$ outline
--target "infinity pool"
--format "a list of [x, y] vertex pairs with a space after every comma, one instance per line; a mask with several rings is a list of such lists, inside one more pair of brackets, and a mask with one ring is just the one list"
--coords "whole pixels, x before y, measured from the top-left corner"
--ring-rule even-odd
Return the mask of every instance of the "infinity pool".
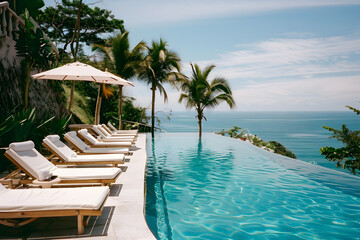
[[360, 239], [360, 178], [344, 173], [270, 153], [242, 141], [212, 134], [205, 133], [200, 143], [196, 134], [188, 133], [157, 134], [154, 140], [148, 136], [147, 143], [148, 162], [146, 176], [147, 184], [146, 219], [157, 239], [348, 239]]

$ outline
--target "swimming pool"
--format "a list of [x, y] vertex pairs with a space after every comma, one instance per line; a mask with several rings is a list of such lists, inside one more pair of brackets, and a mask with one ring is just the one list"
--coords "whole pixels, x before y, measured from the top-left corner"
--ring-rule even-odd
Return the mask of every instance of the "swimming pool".
[[147, 184], [146, 219], [152, 231], [158, 239], [360, 239], [360, 178], [344, 173], [269, 153], [242, 141], [212, 134], [205, 133], [200, 143], [196, 133], [167, 133], [156, 135], [155, 139], [148, 138], [147, 144], [148, 162], [146, 176]]

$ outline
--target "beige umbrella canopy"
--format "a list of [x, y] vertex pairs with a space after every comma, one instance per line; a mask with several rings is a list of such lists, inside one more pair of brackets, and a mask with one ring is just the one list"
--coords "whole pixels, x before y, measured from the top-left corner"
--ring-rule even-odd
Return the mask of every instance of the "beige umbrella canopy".
[[130, 86], [134, 86], [131, 83], [115, 75], [108, 72], [105, 72], [86, 64], [78, 62], [73, 62], [75, 63], [70, 63], [60, 67], [52, 69], [47, 71], [32, 75], [33, 79], [41, 79], [64, 80], [87, 81], [92, 81], [100, 83], [106, 83], [110, 81], [121, 82], [121, 85]]
[[[124, 86], [134, 86], [133, 84], [111, 73], [102, 71], [89, 65], [83, 63], [77, 62], [73, 62], [75, 63], [70, 63], [60, 67], [52, 69], [47, 71], [32, 75], [33, 79], [42, 79], [61, 80], [84, 81], [91, 81], [96, 82], [102, 84], [112, 84]], [[95, 116], [95, 124], [99, 124], [100, 105], [98, 108], [98, 101]], [[99, 93], [98, 100], [99, 101], [100, 94]], [[101, 105], [101, 98], [100, 103]]]

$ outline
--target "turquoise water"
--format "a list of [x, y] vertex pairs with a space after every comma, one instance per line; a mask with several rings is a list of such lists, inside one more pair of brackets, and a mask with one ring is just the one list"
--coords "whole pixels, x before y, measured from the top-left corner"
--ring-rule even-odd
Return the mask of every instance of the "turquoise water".
[[[204, 121], [203, 127], [205, 132], [221, 131], [223, 129], [227, 130], [231, 128], [235, 125], [240, 127], [249, 129], [252, 133], [267, 141], [274, 140], [279, 142], [289, 149], [300, 159], [307, 162], [312, 162], [330, 168], [336, 169], [336, 164], [328, 161], [320, 154], [319, 149], [324, 146], [331, 146], [340, 147], [341, 143], [334, 139], [329, 139], [331, 133], [327, 130], [322, 128], [323, 125], [340, 129], [342, 124], [346, 124], [350, 129], [360, 129], [360, 117], [350, 110], [342, 112], [237, 112], [233, 111], [227, 112], [212, 112], [204, 113], [208, 121]], [[197, 122], [195, 118], [196, 113], [192, 112], [173, 112], [170, 121], [162, 119], [161, 123], [161, 127], [168, 132], [198, 132]], [[338, 168], [337, 171], [343, 171]]]
[[152, 140], [149, 136], [147, 144], [148, 162], [146, 175], [147, 185], [146, 218], [151, 229], [158, 239], [360, 239], [360, 182], [358, 177], [323, 167], [269, 153], [242, 141], [208, 133], [204, 134], [203, 139], [199, 142], [196, 133], [168, 133], [158, 135]]

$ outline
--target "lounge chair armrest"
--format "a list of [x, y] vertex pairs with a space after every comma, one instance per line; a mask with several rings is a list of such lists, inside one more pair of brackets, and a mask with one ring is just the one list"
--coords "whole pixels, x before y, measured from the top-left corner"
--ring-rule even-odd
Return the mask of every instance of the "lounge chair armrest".
[[39, 180], [35, 180], [32, 182], [33, 184], [41, 186], [43, 188], [50, 188], [53, 186], [51, 185], [57, 184], [61, 182], [61, 179], [58, 177], [54, 178], [56, 179], [50, 180], [42, 180], [44, 181]]

